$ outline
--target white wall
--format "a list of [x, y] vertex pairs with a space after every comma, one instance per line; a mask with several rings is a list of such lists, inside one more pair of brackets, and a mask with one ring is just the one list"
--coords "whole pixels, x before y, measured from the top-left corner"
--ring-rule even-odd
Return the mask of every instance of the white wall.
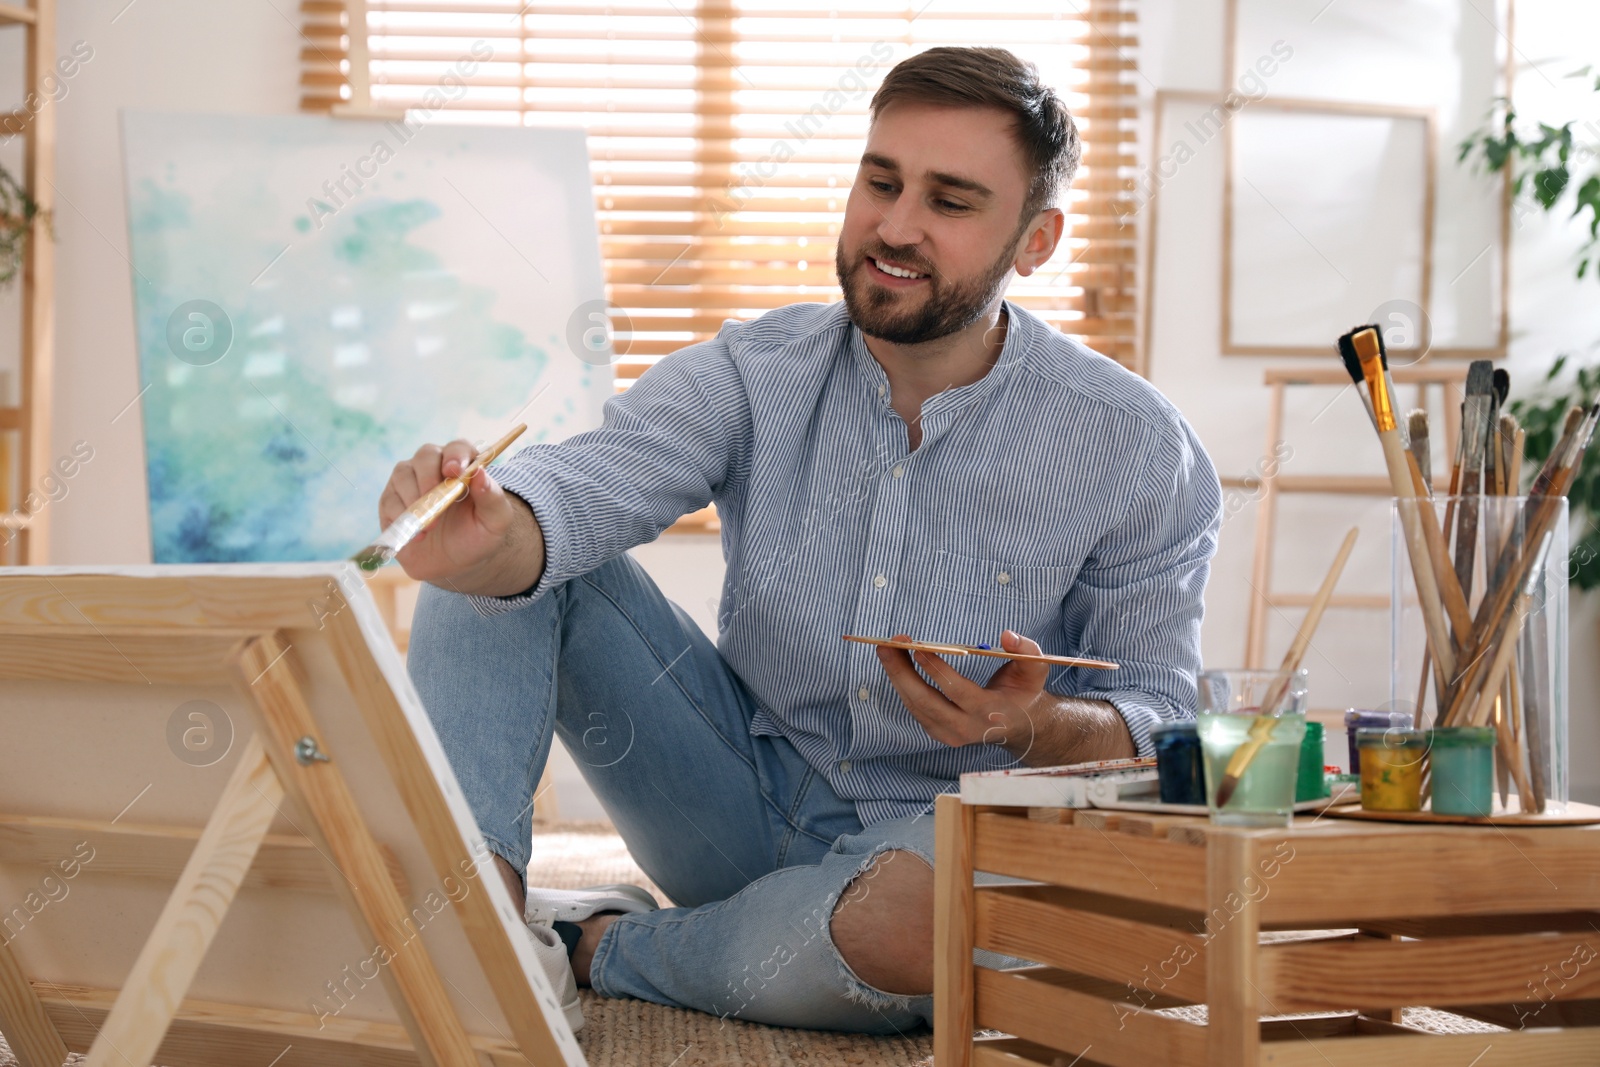
[[[56, 447], [63, 455], [80, 439], [96, 450], [53, 513], [53, 556], [59, 562], [136, 562], [148, 559], [142, 438], [137, 406], [122, 412], [138, 392], [117, 115], [119, 107], [253, 113], [292, 113], [297, 103], [298, 13], [289, 0], [137, 0], [64, 0], [61, 13], [61, 52], [82, 40], [95, 50], [60, 104]], [[1162, 190], [1162, 235], [1151, 371], [1154, 380], [1192, 419], [1223, 473], [1246, 473], [1261, 454], [1265, 396], [1259, 385], [1261, 368], [1280, 361], [1221, 356], [1217, 340], [1220, 168], [1215, 141]], [[1557, 350], [1590, 349], [1600, 332], [1593, 287], [1572, 283], [1569, 257], [1578, 235], [1559, 221], [1530, 214], [1515, 231], [1512, 371], [1528, 382]], [[1222, 0], [1145, 0], [1141, 22], [1141, 76], [1146, 87], [1214, 89], [1222, 84]], [[1591, 2], [1522, 2], [1517, 37], [1522, 55], [1547, 60], [1548, 75], [1526, 73], [1518, 82], [1523, 113], [1566, 116], [1590, 95], [1558, 75], [1600, 57], [1573, 54], [1600, 41], [1600, 16]], [[1208, 595], [1206, 654], [1209, 663], [1236, 663], [1241, 654], [1254, 513], [1247, 507], [1228, 520]], [[1590, 666], [1600, 631], [1600, 613], [1588, 602], [1573, 614], [1576, 795], [1600, 801], [1600, 731], [1593, 708], [1600, 672]], [[720, 555], [712, 538], [669, 540], [638, 551], [646, 566], [703, 626], [710, 626], [721, 577]], [[1386, 618], [1331, 629], [1309, 664], [1318, 677], [1377, 694], [1387, 673], [1362, 650], [1388, 647]], [[1349, 512], [1346, 502], [1284, 516], [1282, 574], [1285, 584], [1313, 584]], [[1339, 468], [1350, 461], [1342, 440], [1371, 445], [1347, 396], [1324, 416], [1296, 459], [1306, 470]], [[1376, 592], [1387, 591], [1387, 545], [1382, 536], [1367, 536], [1356, 562]], [[1318, 29], [1297, 0], [1281, 9], [1302, 22], [1278, 35], [1298, 43], [1297, 57], [1319, 56]], [[1439, 52], [1425, 25], [1408, 24], [1381, 42], [1388, 49], [1411, 33]], [[1315, 406], [1291, 411], [1291, 425], [1308, 426], [1318, 413]], [[1285, 620], [1274, 632], [1273, 650], [1282, 650], [1294, 620]], [[0, 63], [9, 64], [15, 48], [0, 32]], [[1374, 447], [1358, 461], [1381, 471]], [[1449, 241], [1453, 219], [1440, 218], [1441, 240]], [[562, 786], [570, 810], [582, 797]], [[1368, 529], [1380, 530], [1382, 514], [1374, 513]], [[0, 348], [0, 366], [16, 355]]]

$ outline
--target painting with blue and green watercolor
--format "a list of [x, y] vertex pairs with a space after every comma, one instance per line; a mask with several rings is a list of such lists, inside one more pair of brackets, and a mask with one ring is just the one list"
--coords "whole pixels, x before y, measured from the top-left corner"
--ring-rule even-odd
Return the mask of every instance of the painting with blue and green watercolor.
[[153, 555], [156, 563], [341, 559], [368, 542], [378, 530], [377, 501], [395, 463], [426, 442], [495, 439], [518, 420], [530, 424], [523, 444], [559, 440], [595, 426], [615, 384], [605, 354], [577, 355], [568, 337], [573, 316], [602, 305], [604, 293], [585, 139], [582, 130], [426, 125], [308, 116], [181, 115], [129, 112], [122, 118]]

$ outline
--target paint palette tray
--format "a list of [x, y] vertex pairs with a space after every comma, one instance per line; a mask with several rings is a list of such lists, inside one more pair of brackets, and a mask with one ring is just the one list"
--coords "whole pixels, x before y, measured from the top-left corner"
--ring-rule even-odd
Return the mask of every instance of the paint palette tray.
[[1395, 812], [1363, 809], [1359, 803], [1329, 806], [1326, 814], [1342, 818], [1389, 822], [1438, 824], [1443, 825], [1520, 826], [1572, 826], [1600, 824], [1600, 807], [1569, 801], [1561, 812], [1523, 813], [1514, 793], [1508, 800], [1507, 806], [1486, 817], [1446, 814], [1437, 814], [1431, 811]]
[[[1288, 828], [1252, 829], [1212, 825], [1205, 817], [1088, 809], [1034, 809], [966, 804], [953, 794], [937, 800], [934, 1056], [940, 1067], [1041, 1067], [1082, 1061], [1109, 1065], [1182, 1064], [1188, 1067], [1359, 1067], [1382, 1064], [1554, 1067], [1600, 1063], [1600, 981], [1587, 965], [1600, 957], [1600, 826], [1442, 826], [1326, 818], [1297, 820]], [[1433, 1033], [1402, 1023], [1406, 1007], [1433, 1007], [1503, 1028], [1491, 1033]], [[973, 964], [976, 947], [1037, 963], [1003, 971]], [[1026, 884], [975, 884], [976, 871], [1006, 876]], [[974, 1031], [1002, 1031], [1011, 1037], [973, 1039]]]

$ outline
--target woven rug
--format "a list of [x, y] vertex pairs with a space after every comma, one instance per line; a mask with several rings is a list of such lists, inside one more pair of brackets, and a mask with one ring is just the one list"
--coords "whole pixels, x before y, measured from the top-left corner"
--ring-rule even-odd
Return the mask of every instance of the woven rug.
[[[633, 1000], [600, 998], [584, 990], [580, 993], [587, 1024], [577, 1036], [591, 1067], [719, 1067], [733, 1064], [766, 1067], [821, 1067], [828, 1064], [858, 1067], [931, 1067], [931, 1032], [925, 1029], [889, 1038], [785, 1029], [735, 1021]], [[668, 903], [633, 862], [620, 838], [607, 826], [569, 823], [537, 828], [534, 843], [533, 870], [543, 883], [559, 889], [629, 881], [649, 887], [663, 904]], [[1424, 1029], [1444, 1033], [1497, 1032], [1500, 1028], [1440, 1011], [1405, 1008], [1404, 1023]], [[1171, 1014], [1198, 1022], [1205, 1020], [1205, 1007], [1168, 1009]], [[15, 1067], [16, 1061], [0, 1039], [0, 1067]], [[82, 1057], [73, 1056], [67, 1063], [77, 1064]]]

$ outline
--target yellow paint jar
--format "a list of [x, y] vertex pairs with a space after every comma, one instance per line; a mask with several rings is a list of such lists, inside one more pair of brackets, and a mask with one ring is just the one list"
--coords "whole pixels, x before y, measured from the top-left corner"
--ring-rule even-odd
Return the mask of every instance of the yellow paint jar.
[[1360, 758], [1361, 805], [1364, 810], [1412, 812], [1420, 810], [1424, 762], [1428, 747], [1427, 731], [1390, 728], [1358, 730], [1357, 741]]

